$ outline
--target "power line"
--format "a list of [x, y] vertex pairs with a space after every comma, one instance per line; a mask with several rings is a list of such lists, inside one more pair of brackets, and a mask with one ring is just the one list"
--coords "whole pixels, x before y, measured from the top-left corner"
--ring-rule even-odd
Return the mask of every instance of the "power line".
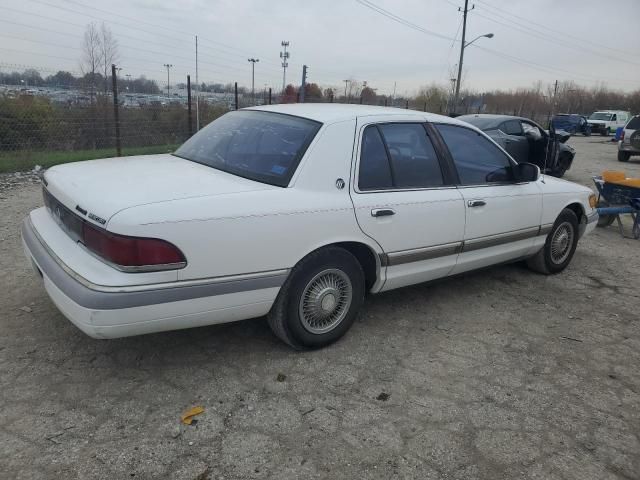
[[[455, 39], [427, 30], [392, 13], [377, 6], [368, 0], [355, 0], [362, 5], [368, 7], [384, 16], [413, 29], [432, 36], [455, 41]], [[479, 47], [473, 44], [478, 48], [492, 54], [513, 62], [539, 69], [543, 68], [552, 73], [561, 72], [565, 72], [572, 76], [586, 78], [586, 75], [582, 75], [560, 69], [556, 67], [542, 65], [527, 61], [507, 54], [503, 54], [483, 47]], [[618, 79], [610, 79], [610, 81], [617, 82], [631, 83], [632, 82]], [[603, 80], [603, 77], [598, 80]], [[633, 82], [635, 84], [638, 82]]]
[[449, 40], [454, 40], [454, 38], [429, 30], [413, 23], [394, 14], [393, 13], [378, 6], [368, 0], [356, 0], [356, 2], [390, 19], [408, 27], [426, 34], [439, 38]]
[[608, 59], [629, 64], [640, 65], [640, 63], [633, 62], [615, 57], [586, 48], [582, 46], [567, 42], [566, 40], [559, 39], [543, 32], [538, 31], [525, 26], [521, 27], [519, 26], [520, 24], [512, 20], [507, 20], [512, 23], [505, 23], [477, 12], [476, 15], [487, 20], [514, 30], [534, 37], [553, 44], [557, 46], [561, 46], [585, 53], [588, 53]]
[[[487, 8], [500, 13], [493, 13], [497, 16], [500, 16], [510, 21], [513, 21], [499, 14], [507, 15], [510, 17], [516, 18], [537, 26], [560, 35], [563, 37], [570, 37], [582, 43], [587, 43], [598, 48], [604, 49], [620, 53], [620, 54], [627, 55], [632, 52], [628, 52], [607, 46], [600, 43], [596, 43], [591, 40], [575, 36], [565, 31], [553, 29], [543, 24], [534, 21], [529, 18], [523, 17], [494, 6], [484, 0], [475, 0], [485, 8]], [[632, 55], [638, 56], [638, 54], [634, 54]]]

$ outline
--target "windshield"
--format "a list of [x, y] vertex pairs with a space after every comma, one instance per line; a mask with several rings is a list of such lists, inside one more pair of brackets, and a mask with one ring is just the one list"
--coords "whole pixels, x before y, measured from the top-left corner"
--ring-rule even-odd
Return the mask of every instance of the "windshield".
[[611, 120], [612, 114], [608, 113], [598, 112], [594, 112], [589, 118], [589, 119], [594, 120], [600, 120], [607, 121]]
[[322, 124], [307, 119], [278, 113], [248, 110], [231, 112], [220, 117], [189, 139], [175, 152], [176, 156], [212, 167], [216, 169], [264, 183], [283, 187], [287, 186], [300, 160]]

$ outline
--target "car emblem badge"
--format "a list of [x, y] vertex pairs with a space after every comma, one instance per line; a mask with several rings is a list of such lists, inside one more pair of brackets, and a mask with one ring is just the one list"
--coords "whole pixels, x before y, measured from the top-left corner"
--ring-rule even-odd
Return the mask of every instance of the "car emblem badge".
[[344, 188], [345, 186], [345, 182], [342, 178], [338, 178], [336, 181], [336, 188], [338, 188], [340, 190]]

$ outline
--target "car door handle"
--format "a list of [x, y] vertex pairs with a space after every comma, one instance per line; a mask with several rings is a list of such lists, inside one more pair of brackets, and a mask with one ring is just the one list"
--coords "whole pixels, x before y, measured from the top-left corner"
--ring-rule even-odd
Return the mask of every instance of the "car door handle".
[[377, 217], [390, 216], [395, 215], [395, 211], [393, 209], [387, 208], [382, 208], [378, 209], [372, 209], [371, 212], [372, 217]]
[[468, 207], [476, 207], [485, 206], [486, 204], [487, 203], [483, 200], [469, 200], [467, 203]]

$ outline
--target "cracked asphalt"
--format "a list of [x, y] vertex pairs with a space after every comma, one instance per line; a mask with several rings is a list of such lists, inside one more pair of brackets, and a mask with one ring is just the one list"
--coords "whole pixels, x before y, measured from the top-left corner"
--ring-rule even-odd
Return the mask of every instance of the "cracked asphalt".
[[[518, 264], [501, 266], [428, 285], [419, 285], [368, 298], [353, 328], [342, 341], [321, 351], [298, 353], [275, 340], [264, 319], [115, 340], [95, 340], [83, 335], [56, 310], [24, 259], [19, 234], [20, 219], [42, 203], [38, 186], [27, 180], [2, 190], [0, 202], [0, 479], [243, 479], [247, 478], [472, 479], [640, 479], [640, 241], [621, 238], [615, 227], [599, 229], [581, 241], [571, 266], [562, 274], [545, 278]], [[591, 186], [590, 176], [612, 167], [640, 177], [640, 161], [618, 164], [615, 145], [597, 137], [570, 139], [579, 152], [567, 178]], [[180, 415], [196, 404], [206, 409], [190, 427], [180, 423]]]

